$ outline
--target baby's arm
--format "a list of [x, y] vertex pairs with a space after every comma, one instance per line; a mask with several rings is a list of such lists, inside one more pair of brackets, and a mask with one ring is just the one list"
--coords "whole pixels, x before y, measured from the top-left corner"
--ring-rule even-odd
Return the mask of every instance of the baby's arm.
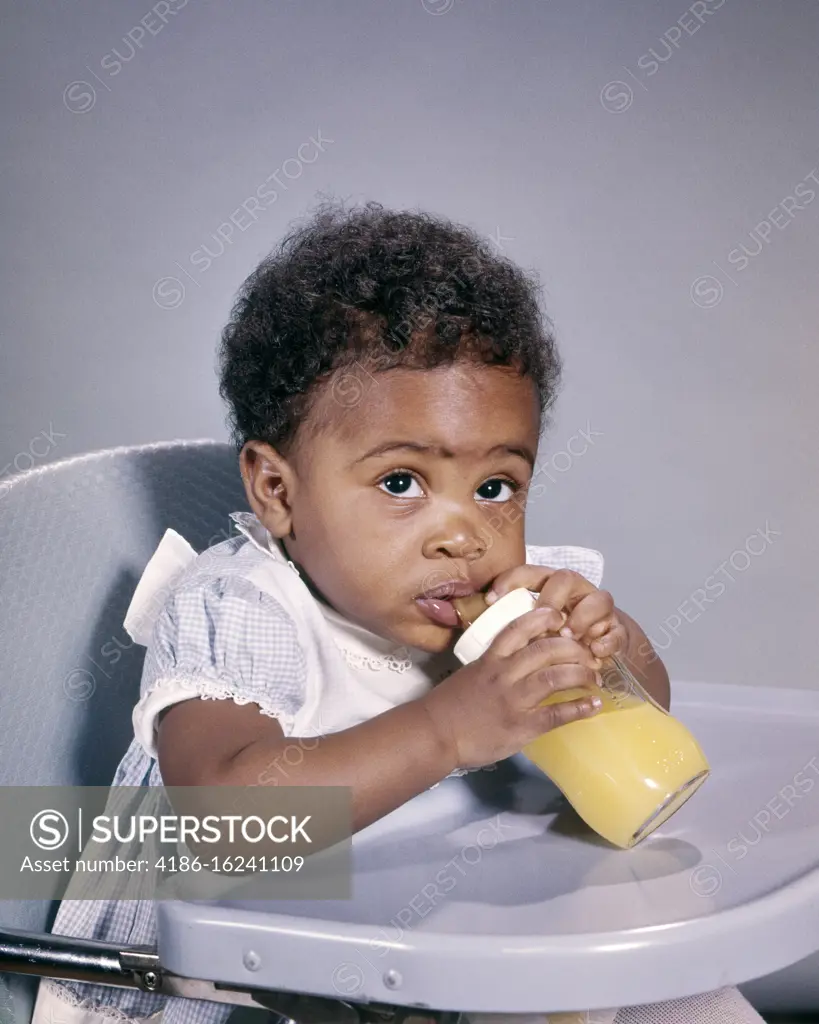
[[424, 701], [414, 701], [347, 730], [320, 737], [288, 735], [310, 691], [307, 665], [296, 624], [284, 606], [244, 577], [229, 575], [194, 576], [172, 593], [158, 615], [147, 654], [142, 697], [134, 714], [135, 731], [145, 750], [157, 759], [163, 783], [170, 787], [253, 786], [338, 786], [352, 789], [352, 826], [358, 831], [432, 786], [456, 768], [457, 748], [450, 743], [448, 734], [435, 726]]
[[[457, 767], [452, 749], [435, 727], [423, 700], [413, 700], [354, 727], [317, 738], [285, 737], [276, 719], [260, 714], [256, 704], [239, 705], [229, 700], [214, 701], [194, 699], [172, 705], [161, 714], [158, 727], [157, 752], [162, 779], [167, 786], [243, 786], [270, 783], [289, 786], [334, 785], [352, 788], [352, 832], [360, 830], [431, 787]], [[301, 754], [297, 757], [286, 750], [290, 745]]]
[[[169, 786], [254, 786], [279, 783], [291, 786], [346, 786], [352, 790], [352, 832], [357, 832], [429, 788], [457, 768], [479, 767], [506, 758], [551, 728], [595, 713], [596, 661], [590, 650], [573, 639], [546, 635], [560, 625], [561, 616], [551, 608], [526, 613], [501, 631], [481, 658], [457, 670], [423, 696], [345, 730], [319, 737], [286, 737], [276, 719], [260, 714], [257, 705], [193, 699], [171, 705], [158, 720], [157, 755], [163, 780]], [[559, 691], [581, 687], [586, 695], [546, 706], [542, 702]], [[276, 778], [276, 765], [284, 766], [284, 779]], [[287, 756], [292, 746], [300, 756]]]

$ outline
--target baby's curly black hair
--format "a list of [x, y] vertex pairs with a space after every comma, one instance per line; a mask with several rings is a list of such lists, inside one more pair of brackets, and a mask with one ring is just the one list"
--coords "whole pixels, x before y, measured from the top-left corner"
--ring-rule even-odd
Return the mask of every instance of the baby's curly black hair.
[[291, 231], [243, 284], [223, 333], [219, 353], [220, 393], [228, 404], [232, 439], [238, 450], [249, 440], [264, 441], [286, 455], [296, 450], [298, 429], [307, 419], [320, 386], [338, 378], [338, 372], [356, 362], [373, 373], [396, 367], [428, 369], [464, 358], [512, 368], [534, 380], [539, 397], [541, 424], [556, 395], [562, 369], [549, 321], [538, 307], [538, 281], [496, 252], [472, 230], [428, 213], [389, 211], [374, 201], [348, 211], [339, 202], [323, 202], [305, 225]]

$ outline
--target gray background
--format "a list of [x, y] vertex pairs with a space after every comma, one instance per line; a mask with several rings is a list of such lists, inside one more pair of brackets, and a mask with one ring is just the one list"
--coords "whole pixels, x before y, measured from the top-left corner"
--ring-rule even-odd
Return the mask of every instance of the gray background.
[[[815, 687], [817, 540], [817, 202], [778, 218], [760, 252], [740, 271], [728, 255], [742, 243], [756, 250], [755, 226], [819, 166], [819, 4], [711, 0], [700, 24], [684, 3], [569, 0], [358, 0], [342, 4], [314, 0], [172, 1], [165, 27], [144, 1], [57, 0], [6, 7], [2, 39], [4, 156], [0, 404], [0, 475], [91, 449], [170, 438], [227, 437], [214, 377], [214, 347], [235, 290], [288, 226], [323, 194], [443, 213], [497, 237], [507, 255], [540, 273], [565, 356], [568, 381], [541, 456], [545, 491], [530, 507], [528, 541], [593, 545], [608, 557], [604, 584], [660, 645], [674, 678]], [[219, 252], [218, 227], [276, 171], [286, 188], [204, 270], [196, 250]], [[319, 131], [331, 142], [311, 165], [285, 164]], [[600, 435], [579, 458], [554, 457], [587, 424]], [[689, 599], [724, 564], [699, 611]], [[746, 538], [767, 526], [777, 532], [745, 555]], [[681, 622], [671, 644], [663, 624], [676, 615]]]

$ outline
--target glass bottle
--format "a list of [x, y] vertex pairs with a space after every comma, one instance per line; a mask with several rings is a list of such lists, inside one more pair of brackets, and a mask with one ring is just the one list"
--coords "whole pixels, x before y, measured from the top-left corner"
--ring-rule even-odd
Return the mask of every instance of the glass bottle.
[[[647, 693], [619, 657], [604, 659], [600, 671], [603, 682], [599, 695], [604, 704], [593, 716], [558, 726], [526, 745], [522, 752], [557, 785], [585, 823], [612, 844], [624, 849], [633, 847], [663, 823], [691, 797], [710, 774], [710, 765], [691, 732]], [[539, 595], [520, 587], [487, 606], [481, 593], [452, 601], [465, 630], [454, 647], [454, 653], [464, 665], [480, 657], [503, 627], [536, 606]], [[544, 705], [575, 699], [589, 694], [587, 690], [575, 688], [559, 692], [542, 701]]]

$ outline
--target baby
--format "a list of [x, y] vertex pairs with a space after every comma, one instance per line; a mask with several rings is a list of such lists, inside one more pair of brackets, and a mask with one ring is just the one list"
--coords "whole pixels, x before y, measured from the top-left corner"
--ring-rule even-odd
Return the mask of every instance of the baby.
[[[239, 534], [203, 552], [183, 571], [153, 622], [134, 721], [135, 737], [114, 778], [116, 786], [276, 785], [274, 769], [289, 741], [314, 736], [287, 769], [287, 785], [343, 785], [352, 790], [353, 832], [365, 828], [450, 775], [494, 764], [553, 727], [597, 713], [600, 660], [618, 652], [658, 702], [669, 706], [669, 677], [643, 631], [599, 586], [602, 560], [597, 552], [577, 547], [526, 548], [523, 516], [539, 443], [560, 379], [560, 360], [533, 281], [469, 230], [430, 215], [390, 212], [373, 203], [352, 211], [326, 203], [259, 266], [244, 285], [221, 340], [221, 393], [228, 405], [250, 512], [233, 514]], [[230, 1006], [89, 984], [43, 981], [33, 1024], [103, 1024], [107, 1021], [222, 1024]], [[459, 631], [451, 597], [481, 591], [490, 601], [521, 585], [540, 594], [537, 607], [501, 632], [483, 657], [463, 668], [451, 652]], [[63, 901], [53, 931], [128, 945], [155, 943], [154, 905], [150, 901]], [[701, 997], [577, 1016], [578, 1020], [632, 1022], [761, 1021], [734, 988]], [[542, 707], [545, 697], [575, 687], [583, 696]]]

